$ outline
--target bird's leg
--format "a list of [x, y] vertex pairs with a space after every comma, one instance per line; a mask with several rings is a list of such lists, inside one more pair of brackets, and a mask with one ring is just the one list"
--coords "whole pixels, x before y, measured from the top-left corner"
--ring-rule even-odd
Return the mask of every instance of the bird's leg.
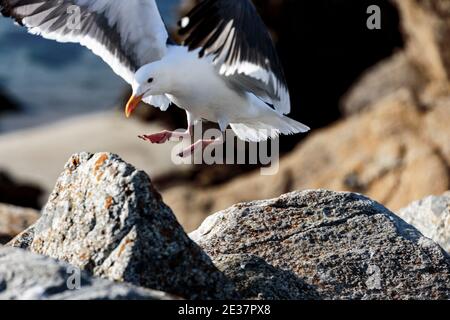
[[192, 155], [197, 149], [201, 148], [202, 152], [207, 146], [214, 144], [220, 144], [224, 142], [224, 137], [222, 134], [221, 136], [215, 139], [205, 139], [199, 140], [190, 146], [188, 147], [178, 154], [179, 157], [186, 158]]
[[144, 140], [144, 141], [148, 141], [154, 144], [160, 144], [164, 143], [168, 141], [172, 138], [180, 139], [189, 138], [192, 136], [193, 131], [194, 119], [191, 113], [187, 112], [187, 116], [188, 128], [186, 131], [172, 131], [164, 130], [164, 131], [153, 134], [147, 135], [142, 135], [138, 137]]
[[207, 146], [214, 144], [221, 144], [223, 143], [225, 139], [226, 130], [227, 126], [228, 128], [229, 122], [227, 119], [223, 118], [218, 121], [221, 132], [221, 136], [214, 138], [216, 139], [205, 139], [199, 140], [178, 154], [179, 157], [185, 158], [191, 156], [198, 148], [202, 148], [202, 152]]
[[171, 131], [165, 130], [154, 134], [146, 135], [142, 135], [138, 137], [142, 139], [142, 140], [152, 142], [150, 143], [157, 144], [161, 144], [166, 142], [172, 138], [182, 139], [187, 138], [191, 136], [191, 130], [190, 128], [183, 132], [177, 131]]

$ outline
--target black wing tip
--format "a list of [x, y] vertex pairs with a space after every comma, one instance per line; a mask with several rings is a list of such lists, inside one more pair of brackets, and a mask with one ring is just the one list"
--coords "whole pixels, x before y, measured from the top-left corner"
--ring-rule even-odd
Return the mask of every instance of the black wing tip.
[[13, 8], [8, 0], [0, 0], [0, 14], [5, 17], [14, 19], [16, 22], [22, 26], [23, 26], [23, 22], [22, 21], [23, 17], [19, 16], [14, 13]]
[[4, 0], [0, 0], [0, 13], [5, 17], [11, 17], [12, 14], [12, 10], [8, 2]]
[[200, 15], [204, 15], [207, 9], [211, 8], [211, 5], [214, 4], [214, 0], [203, 0], [198, 3], [192, 7], [190, 11], [178, 21], [178, 33], [180, 36], [184, 36], [191, 32], [192, 28], [194, 25], [192, 21], [194, 17]]

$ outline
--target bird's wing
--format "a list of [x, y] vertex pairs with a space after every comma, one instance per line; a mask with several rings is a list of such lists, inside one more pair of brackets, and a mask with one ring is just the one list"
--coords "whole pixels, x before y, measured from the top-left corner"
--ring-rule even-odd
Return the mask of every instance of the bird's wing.
[[179, 21], [180, 34], [184, 39], [183, 44], [187, 46], [190, 50], [199, 49], [200, 56], [212, 56], [219, 73], [232, 85], [253, 93], [266, 102], [273, 105], [277, 111], [286, 114], [290, 112], [290, 98], [282, 67], [268, 31], [256, 9], [250, 0], [204, 0], [197, 5], [188, 15]]
[[65, 42], [79, 43], [90, 49], [99, 56], [119, 75], [131, 84], [133, 80], [134, 72], [143, 65], [161, 59], [165, 53], [168, 34], [157, 7], [155, 0], [4, 0], [0, 0], [0, 10], [3, 15], [13, 17], [18, 23], [27, 27], [30, 33], [41, 35], [45, 38]]

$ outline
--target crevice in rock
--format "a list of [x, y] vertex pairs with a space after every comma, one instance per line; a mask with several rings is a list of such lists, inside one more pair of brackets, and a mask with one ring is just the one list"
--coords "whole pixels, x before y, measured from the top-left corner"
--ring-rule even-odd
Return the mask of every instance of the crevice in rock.
[[[314, 224], [307, 228], [302, 230], [296, 230], [287, 234], [283, 236], [279, 236], [273, 235], [264, 239], [247, 244], [247, 242], [241, 249], [248, 249], [253, 248], [259, 245], [270, 242], [282, 242], [288, 240], [293, 237], [299, 235], [305, 234], [313, 230], [318, 229], [345, 224], [348, 220], [367, 213], [358, 213], [352, 214], [346, 217], [332, 221], [319, 222], [318, 224]], [[231, 254], [229, 253], [223, 253], [226, 254]]]

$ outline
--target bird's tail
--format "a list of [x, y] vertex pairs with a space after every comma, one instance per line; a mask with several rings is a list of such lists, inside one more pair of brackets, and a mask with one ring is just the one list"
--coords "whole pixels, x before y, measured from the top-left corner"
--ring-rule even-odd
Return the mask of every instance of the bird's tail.
[[230, 125], [232, 129], [241, 140], [255, 142], [263, 141], [277, 138], [280, 134], [289, 135], [306, 132], [310, 130], [309, 127], [286, 116], [278, 114], [266, 118], [260, 119], [250, 122], [234, 124]]

